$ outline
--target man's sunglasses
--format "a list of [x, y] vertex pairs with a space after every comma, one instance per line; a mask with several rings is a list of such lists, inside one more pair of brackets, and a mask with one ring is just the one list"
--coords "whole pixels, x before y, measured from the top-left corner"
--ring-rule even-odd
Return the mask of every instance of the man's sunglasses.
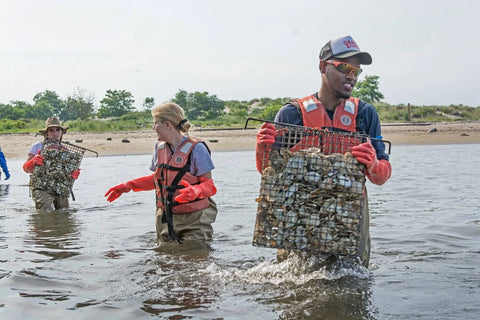
[[349, 74], [353, 72], [354, 76], [357, 77], [361, 74], [362, 70], [360, 67], [356, 67], [345, 62], [338, 61], [332, 60], [327, 60], [324, 62], [331, 64], [335, 66], [337, 70], [345, 74]]

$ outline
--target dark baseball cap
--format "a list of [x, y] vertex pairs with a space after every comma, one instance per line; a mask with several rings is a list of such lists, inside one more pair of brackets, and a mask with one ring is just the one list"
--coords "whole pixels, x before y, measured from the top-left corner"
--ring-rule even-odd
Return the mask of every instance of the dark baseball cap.
[[321, 51], [319, 56], [321, 60], [327, 60], [333, 58], [345, 58], [355, 56], [359, 56], [361, 64], [368, 65], [372, 63], [372, 58], [369, 53], [360, 51], [360, 48], [351, 36], [346, 36], [332, 40], [331, 40], [325, 44]]

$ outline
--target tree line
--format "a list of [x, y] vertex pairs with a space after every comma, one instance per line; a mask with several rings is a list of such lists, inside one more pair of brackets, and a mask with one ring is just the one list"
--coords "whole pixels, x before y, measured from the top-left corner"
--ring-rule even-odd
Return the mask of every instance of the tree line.
[[[64, 121], [68, 121], [70, 126], [74, 130], [94, 131], [132, 129], [132, 127], [146, 127], [146, 123], [151, 121], [150, 111], [155, 104], [154, 97], [146, 97], [142, 103], [143, 110], [137, 110], [134, 106], [135, 101], [132, 94], [125, 90], [107, 90], [104, 97], [100, 100], [99, 105], [95, 107], [93, 96], [86, 94], [85, 90], [78, 89], [65, 98], [61, 98], [55, 91], [47, 90], [36, 94], [33, 98], [33, 104], [22, 101], [11, 101], [7, 104], [0, 103], [0, 132], [18, 132], [38, 125], [39, 121], [43, 121], [54, 114]], [[248, 101], [223, 100], [207, 92], [188, 92], [180, 88], [177, 93], [170, 100], [182, 106], [188, 119], [200, 126], [220, 126], [241, 124], [248, 117], [252, 117], [267, 120], [274, 120], [275, 115], [284, 104], [292, 99], [288, 97], [272, 99], [268, 98], [253, 99]], [[351, 95], [374, 105], [378, 112], [381, 120], [387, 122], [409, 120], [435, 121], [437, 119], [454, 120], [480, 120], [480, 109], [461, 105], [444, 107], [432, 106], [406, 106], [402, 104], [393, 106], [381, 101], [384, 97], [379, 88], [379, 76], [366, 76], [364, 80], [358, 81]], [[105, 122], [105, 119], [115, 119], [119, 124], [115, 126], [111, 121]]]
[[[95, 108], [93, 96], [85, 94], [85, 91], [79, 89], [63, 100], [55, 91], [48, 90], [38, 93], [33, 97], [33, 104], [23, 101], [11, 101], [7, 104], [0, 104], [0, 119], [8, 119], [12, 120], [25, 119], [46, 119], [53, 115], [58, 116], [62, 121], [77, 120], [84, 120], [96, 118], [102, 118], [119, 117], [132, 112], [138, 111], [134, 106], [135, 101], [131, 92], [123, 90], [107, 90], [105, 96], [100, 102], [98, 109]], [[215, 95], [209, 95], [208, 92], [197, 92], [189, 93], [181, 88], [171, 100], [182, 106], [191, 119], [210, 119], [215, 118], [221, 115], [225, 106], [224, 102]], [[155, 102], [153, 97], [147, 97], [143, 102], [143, 109], [148, 111], [154, 106]]]
[[[97, 110], [94, 104], [94, 96], [86, 94], [85, 90], [77, 89], [74, 93], [62, 99], [55, 91], [47, 90], [36, 94], [33, 98], [33, 104], [22, 101], [12, 101], [7, 104], [0, 104], [0, 119], [16, 120], [21, 119], [36, 119], [43, 120], [53, 115], [57, 116], [63, 121], [118, 117], [136, 111], [134, 105], [135, 101], [132, 94], [125, 90], [107, 90]], [[190, 93], [180, 88], [171, 100], [177, 103], [183, 107], [188, 118], [194, 120], [203, 120], [214, 119], [225, 114], [225, 107], [234, 114], [240, 116], [247, 113], [249, 106], [233, 101], [223, 101], [215, 95], [211, 95], [207, 92], [196, 92]], [[367, 76], [364, 81], [359, 81], [353, 94], [368, 102], [380, 101], [383, 97], [378, 88], [378, 76]], [[155, 104], [154, 98], [147, 96], [143, 102], [143, 110], [150, 110]], [[267, 113], [275, 111], [272, 102], [264, 104], [271, 109]], [[284, 99], [276, 102], [285, 102]]]
[[[63, 99], [54, 91], [48, 90], [38, 93], [33, 97], [33, 105], [24, 101], [12, 101], [7, 104], [0, 104], [0, 118], [13, 120], [26, 119], [38, 119], [43, 120], [53, 115], [58, 116], [62, 121], [91, 119], [96, 117], [101, 118], [120, 116], [129, 112], [135, 111], [133, 95], [129, 92], [124, 90], [107, 90], [105, 96], [100, 102], [101, 103], [97, 111], [94, 104], [94, 96], [86, 94], [84, 90], [77, 89], [74, 93]], [[146, 103], [153, 102], [153, 98], [145, 98]]]

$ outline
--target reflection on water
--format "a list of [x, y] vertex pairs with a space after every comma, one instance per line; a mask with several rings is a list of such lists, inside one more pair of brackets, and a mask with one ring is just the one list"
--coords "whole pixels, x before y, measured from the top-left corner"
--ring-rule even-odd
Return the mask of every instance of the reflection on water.
[[30, 216], [28, 223], [30, 227], [30, 232], [25, 235], [25, 246], [32, 252], [44, 255], [52, 259], [65, 259], [80, 254], [79, 250], [82, 248], [78, 246], [79, 237], [79, 233], [76, 220], [73, 214], [68, 210], [61, 210], [57, 211], [42, 211], [34, 213]]
[[371, 310], [371, 291], [369, 279], [361, 279], [350, 277], [343, 277], [335, 281], [318, 279], [313, 279], [303, 285], [301, 291], [292, 286], [290, 289], [297, 293], [295, 296], [289, 295], [273, 298], [269, 303], [275, 302], [280, 304], [282, 311], [282, 319], [336, 319], [340, 320], [345, 319], [375, 319], [375, 310]]
[[208, 243], [191, 241], [184, 241], [182, 245], [174, 242], [164, 243], [154, 250], [159, 254], [155, 256], [156, 260], [153, 264], [154, 268], [150, 270], [146, 273], [144, 281], [145, 287], [145, 292], [149, 297], [142, 302], [142, 310], [150, 314], [158, 315], [175, 314], [181, 314], [186, 311], [191, 312], [200, 309], [208, 308], [213, 302], [219, 298], [218, 294], [215, 290], [215, 286], [211, 286], [210, 282], [196, 276], [199, 266], [208, 263], [208, 259], [211, 252], [211, 248]]
[[8, 196], [9, 190], [10, 185], [8, 184], [0, 184], [0, 200], [5, 197]]
[[219, 209], [213, 241], [208, 243], [157, 244], [155, 229], [155, 197], [153, 192], [129, 192], [110, 205], [103, 196], [112, 185], [148, 174], [150, 155], [86, 158], [82, 163], [82, 174], [74, 186], [76, 199], [68, 210], [38, 213], [28, 195], [28, 177], [21, 172], [22, 161], [10, 161], [13, 175], [8, 184], [0, 184], [0, 319], [149, 319], [153, 317], [179, 319], [476, 319], [480, 309], [479, 230], [480, 210], [479, 180], [470, 172], [476, 172], [475, 163], [464, 160], [480, 158], [480, 145], [464, 146], [448, 146], [448, 158], [444, 146], [421, 146], [395, 147], [392, 151], [393, 178], [382, 187], [368, 184], [370, 200], [372, 247], [370, 271], [342, 263], [320, 265], [301, 261], [294, 255], [277, 264], [275, 249], [253, 247], [252, 242], [260, 178], [255, 168], [254, 152], [218, 152], [212, 154], [216, 167], [213, 173], [218, 192], [215, 198]]

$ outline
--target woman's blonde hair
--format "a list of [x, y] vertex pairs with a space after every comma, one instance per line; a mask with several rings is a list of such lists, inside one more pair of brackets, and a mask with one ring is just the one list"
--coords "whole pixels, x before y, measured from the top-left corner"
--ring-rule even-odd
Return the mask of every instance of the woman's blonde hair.
[[191, 126], [190, 122], [185, 118], [184, 111], [180, 106], [172, 102], [168, 102], [157, 106], [153, 108], [151, 112], [154, 119], [159, 120], [163, 122], [168, 121], [172, 123], [178, 130], [187, 134]]

